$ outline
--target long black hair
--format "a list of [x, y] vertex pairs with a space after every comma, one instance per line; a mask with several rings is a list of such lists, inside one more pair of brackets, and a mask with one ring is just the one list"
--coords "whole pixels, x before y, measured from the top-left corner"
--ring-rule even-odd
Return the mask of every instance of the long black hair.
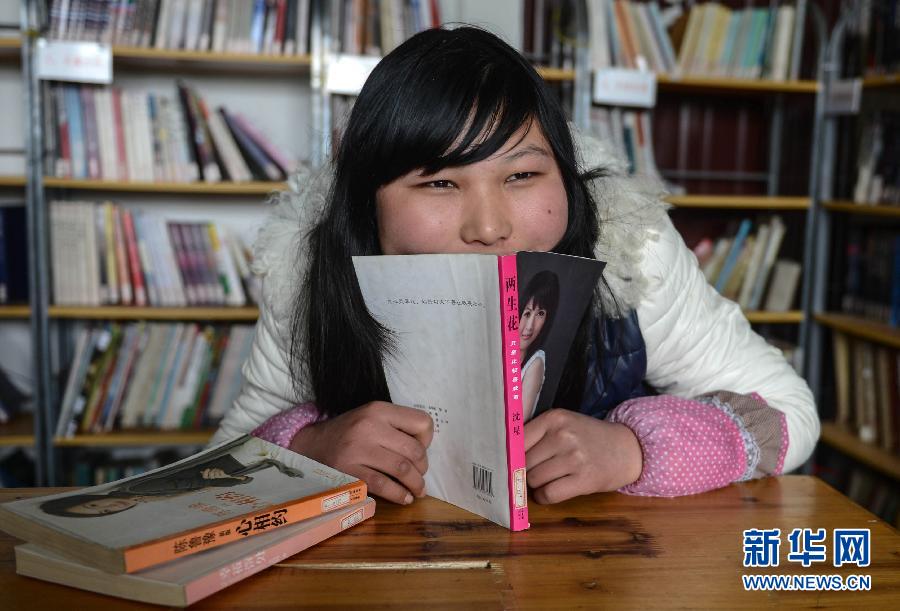
[[[369, 76], [353, 107], [333, 163], [334, 178], [324, 216], [309, 236], [309, 266], [293, 316], [290, 355], [293, 380], [309, 379], [319, 409], [333, 416], [374, 400], [390, 400], [382, 364], [382, 355], [391, 349], [391, 334], [371, 317], [362, 298], [352, 264], [351, 256], [381, 254], [376, 216], [376, 190], [419, 167], [427, 174], [484, 160], [500, 150], [522, 127], [539, 128], [550, 145], [568, 198], [568, 227], [553, 252], [592, 258], [598, 231], [596, 212], [583, 176], [579, 176], [575, 150], [563, 108], [537, 72], [518, 52], [490, 32], [469, 26], [453, 29], [431, 29], [415, 35], [384, 57]], [[584, 384], [589, 308], [578, 334], [556, 397], [580, 403]]]

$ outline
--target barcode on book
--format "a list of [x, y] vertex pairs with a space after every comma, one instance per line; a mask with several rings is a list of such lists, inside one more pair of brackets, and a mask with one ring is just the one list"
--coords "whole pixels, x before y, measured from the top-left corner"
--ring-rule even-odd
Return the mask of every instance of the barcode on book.
[[493, 471], [476, 463], [472, 463], [473, 487], [476, 491], [492, 497], [494, 496], [492, 480], [493, 476]]

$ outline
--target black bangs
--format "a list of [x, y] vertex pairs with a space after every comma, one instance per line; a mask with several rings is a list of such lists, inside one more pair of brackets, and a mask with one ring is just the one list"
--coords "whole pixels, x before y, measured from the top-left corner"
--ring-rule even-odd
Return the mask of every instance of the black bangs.
[[[531, 65], [516, 52], [486, 32], [475, 28], [461, 28], [454, 30], [428, 30], [410, 38], [385, 58], [370, 75], [351, 114], [345, 138], [340, 146], [356, 159], [366, 160], [365, 174], [377, 188], [419, 167], [429, 176], [447, 167], [467, 165], [486, 159], [498, 151], [523, 127], [530, 127], [535, 118], [544, 114], [534, 88], [545, 86]], [[367, 109], [365, 115], [356, 109]]]

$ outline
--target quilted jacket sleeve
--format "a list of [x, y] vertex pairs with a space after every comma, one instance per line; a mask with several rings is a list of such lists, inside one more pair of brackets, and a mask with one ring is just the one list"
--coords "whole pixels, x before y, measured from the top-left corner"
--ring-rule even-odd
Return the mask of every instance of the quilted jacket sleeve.
[[682, 397], [695, 397], [716, 391], [727, 391], [744, 395], [756, 393], [772, 408], [784, 414], [788, 435], [788, 447], [782, 469], [787, 472], [797, 468], [809, 457], [819, 436], [820, 425], [810, 388], [784, 358], [781, 352], [768, 344], [753, 331], [737, 304], [721, 297], [705, 279], [692, 252], [686, 247], [670, 220], [666, 218], [653, 238], [644, 245], [641, 268], [650, 284], [636, 310], [647, 350], [647, 381], [662, 393]]

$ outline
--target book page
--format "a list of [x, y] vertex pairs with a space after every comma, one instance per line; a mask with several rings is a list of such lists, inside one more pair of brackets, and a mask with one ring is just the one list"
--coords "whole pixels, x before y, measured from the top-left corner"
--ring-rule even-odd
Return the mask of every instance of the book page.
[[498, 260], [494, 255], [458, 255], [355, 256], [353, 260], [362, 293], [373, 317], [395, 333], [395, 353], [385, 357], [385, 372], [392, 402], [427, 412], [434, 420], [434, 437], [428, 452], [429, 469], [425, 477], [427, 493], [508, 527], [510, 522], [508, 489], [502, 345], [501, 341]]

